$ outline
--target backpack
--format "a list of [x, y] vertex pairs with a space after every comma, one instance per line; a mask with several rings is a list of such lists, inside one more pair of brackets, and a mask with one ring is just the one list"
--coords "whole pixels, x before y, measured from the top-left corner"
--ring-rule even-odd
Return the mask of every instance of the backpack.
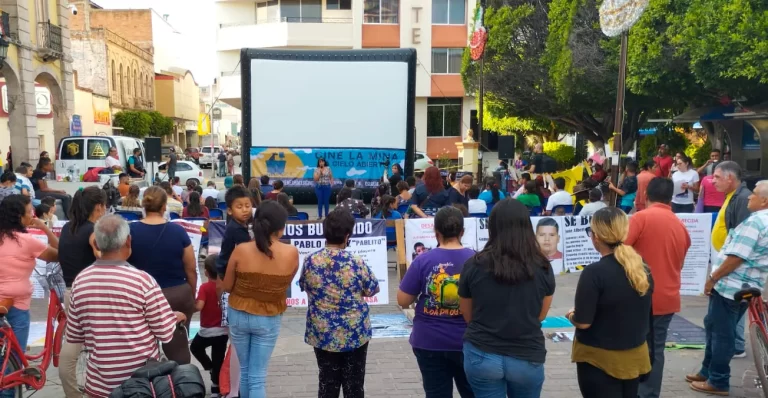
[[107, 205], [106, 203], [107, 208], [114, 207], [118, 206], [120, 201], [121, 197], [120, 193], [117, 187], [116, 188], [110, 179], [104, 184], [103, 189], [106, 194], [107, 198]]
[[110, 394], [109, 398], [204, 398], [206, 394], [205, 385], [199, 370], [194, 364], [180, 365], [173, 361], [162, 362], [150, 361], [146, 365], [134, 372], [129, 379], [124, 382]]

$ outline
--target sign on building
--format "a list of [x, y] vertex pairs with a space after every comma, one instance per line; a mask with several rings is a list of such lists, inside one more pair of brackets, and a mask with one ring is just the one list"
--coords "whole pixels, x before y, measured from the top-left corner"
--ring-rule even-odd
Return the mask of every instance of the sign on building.
[[82, 127], [81, 116], [79, 115], [73, 115], [70, 124], [70, 136], [82, 136]]
[[212, 111], [212, 120], [216, 121], [222, 119], [222, 110], [219, 108], [214, 108]]

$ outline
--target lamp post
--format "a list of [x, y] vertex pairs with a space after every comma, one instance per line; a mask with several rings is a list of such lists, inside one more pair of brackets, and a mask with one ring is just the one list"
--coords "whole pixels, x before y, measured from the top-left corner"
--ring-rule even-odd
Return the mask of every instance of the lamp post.
[[[616, 102], [614, 118], [613, 142], [611, 157], [611, 180], [614, 185], [618, 185], [619, 166], [622, 149], [622, 141], [626, 74], [628, 45], [628, 30], [640, 19], [650, 0], [605, 0], [599, 8], [600, 16], [600, 23], [603, 33], [610, 37], [621, 35], [621, 42]], [[613, 195], [614, 203], [617, 196]]]
[[[470, 39], [470, 53], [472, 61], [479, 61], [479, 77], [478, 122], [476, 136], [478, 141], [482, 142], [484, 111], [484, 51], [486, 43], [488, 39], [488, 33], [484, 25], [484, 12], [486, 4], [486, 0], [480, 0], [480, 4], [477, 8], [474, 19], [474, 27], [472, 35]], [[481, 182], [481, 172], [477, 173], [478, 182]], [[483, 169], [480, 166], [479, 170]]]

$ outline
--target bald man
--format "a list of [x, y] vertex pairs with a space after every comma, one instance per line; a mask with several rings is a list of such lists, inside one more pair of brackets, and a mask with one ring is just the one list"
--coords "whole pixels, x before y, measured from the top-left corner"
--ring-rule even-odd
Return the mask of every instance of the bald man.
[[531, 165], [528, 170], [529, 173], [541, 173], [543, 169], [543, 144], [537, 143], [534, 147], [534, 154], [532, 160]]

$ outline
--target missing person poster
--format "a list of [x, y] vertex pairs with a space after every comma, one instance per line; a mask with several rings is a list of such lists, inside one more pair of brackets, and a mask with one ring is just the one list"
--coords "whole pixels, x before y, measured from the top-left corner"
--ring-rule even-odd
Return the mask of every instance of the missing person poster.
[[711, 230], [712, 218], [711, 214], [705, 213], [696, 213], [692, 214], [677, 214], [678, 218], [682, 221], [688, 231], [691, 241], [691, 245], [686, 255], [681, 275], [681, 287], [680, 291], [681, 295], [699, 295], [703, 292], [706, 281], [708, 267], [710, 259], [711, 240]]
[[563, 216], [562, 218], [565, 243], [565, 261], [564, 272], [573, 272], [582, 270], [586, 266], [600, 260], [601, 256], [594, 248], [591, 238], [588, 234], [591, 220], [591, 216]]
[[[562, 217], [531, 217], [531, 222], [536, 239], [542, 251], [550, 261], [555, 274], [564, 272], [564, 253], [563, 225]], [[477, 221], [477, 250], [482, 250], [485, 246], [489, 238], [488, 227], [488, 218], [479, 218]]]
[[[434, 230], [434, 218], [419, 218], [405, 220], [406, 261], [408, 265], [419, 255], [437, 247], [437, 241]], [[476, 250], [477, 244], [478, 222], [484, 219], [470, 218], [464, 218], [464, 233], [462, 237], [462, 246]]]
[[[357, 220], [354, 231], [347, 250], [362, 258], [379, 281], [380, 292], [374, 296], [366, 299], [369, 304], [374, 305], [389, 304], [388, 289], [388, 277], [386, 245], [386, 221], [377, 219], [367, 219], [365, 220]], [[325, 247], [325, 241], [322, 222], [312, 224], [287, 224], [282, 240], [286, 241], [295, 246], [299, 252], [299, 270], [291, 283], [291, 297], [287, 299], [287, 304], [291, 306], [304, 307], [308, 305], [306, 293], [301, 291], [299, 283], [303, 265], [306, 257], [320, 250]]]

